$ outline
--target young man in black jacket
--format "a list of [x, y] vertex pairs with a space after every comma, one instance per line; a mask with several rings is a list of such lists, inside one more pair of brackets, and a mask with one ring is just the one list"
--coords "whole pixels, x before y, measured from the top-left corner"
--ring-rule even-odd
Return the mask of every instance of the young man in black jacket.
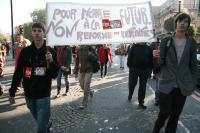
[[139, 77], [139, 86], [138, 95], [139, 107], [143, 109], [146, 109], [146, 107], [144, 104], [145, 95], [146, 91], [146, 84], [149, 76], [152, 70], [153, 64], [153, 56], [152, 49], [145, 43], [139, 43], [132, 46], [129, 52], [127, 60], [127, 65], [129, 68], [129, 81], [128, 85], [129, 89], [128, 101], [131, 101], [133, 93]]
[[21, 52], [19, 59], [18, 64], [14, 73], [10, 90], [9, 89], [10, 95], [10, 103], [13, 104], [15, 103], [15, 95], [18, 84], [22, 81], [22, 84], [24, 89], [27, 106], [37, 123], [37, 133], [48, 133], [48, 126], [50, 115], [50, 102], [51, 84], [52, 78], [56, 78], [58, 70], [58, 66], [56, 64], [56, 53], [50, 48], [46, 46], [46, 42], [43, 38], [45, 34], [45, 29], [43, 25], [39, 23], [34, 23], [32, 26], [32, 33], [33, 41], [31, 45], [27, 47], [24, 48]]

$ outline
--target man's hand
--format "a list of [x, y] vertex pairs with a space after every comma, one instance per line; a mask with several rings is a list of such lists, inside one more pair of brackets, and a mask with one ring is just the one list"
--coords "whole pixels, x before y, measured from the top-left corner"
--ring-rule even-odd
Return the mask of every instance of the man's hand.
[[10, 104], [15, 104], [15, 98], [14, 97], [11, 97], [9, 98]]
[[160, 50], [153, 50], [153, 57], [156, 58], [160, 58]]
[[53, 62], [52, 54], [49, 52], [48, 51], [45, 55], [46, 57], [46, 61], [49, 62]]

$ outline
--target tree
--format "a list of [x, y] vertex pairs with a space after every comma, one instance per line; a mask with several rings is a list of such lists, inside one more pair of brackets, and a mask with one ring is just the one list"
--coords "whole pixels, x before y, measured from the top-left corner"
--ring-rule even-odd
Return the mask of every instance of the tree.
[[[32, 19], [32, 22], [30, 22], [22, 24], [20, 25], [23, 25], [23, 34], [25, 38], [31, 41], [32, 40], [31, 29], [33, 23], [38, 22], [43, 23], [45, 25], [46, 18], [46, 14], [45, 9], [37, 9], [33, 11], [30, 15]], [[21, 33], [20, 32], [19, 26], [16, 26], [15, 29], [15, 34]]]
[[[31, 41], [32, 39], [31, 30], [32, 22], [27, 23], [21, 24], [22, 26], [23, 24], [23, 36], [27, 39]], [[16, 26], [15, 29], [15, 35], [20, 33], [20, 31], [19, 26]], [[16, 41], [16, 40], [15, 39], [15, 41]]]
[[33, 23], [38, 22], [39, 22], [45, 25], [46, 23], [46, 10], [44, 9], [38, 9], [34, 10], [31, 14], [31, 16]]
[[1, 34], [0, 35], [0, 41], [4, 41], [6, 39], [5, 35]]
[[32, 39], [31, 31], [32, 23], [33, 22], [28, 22], [30, 23], [25, 23], [24, 26], [24, 37], [31, 41]]
[[195, 25], [191, 24], [188, 30], [188, 35], [194, 37], [195, 37], [197, 32], [197, 27], [196, 29]]

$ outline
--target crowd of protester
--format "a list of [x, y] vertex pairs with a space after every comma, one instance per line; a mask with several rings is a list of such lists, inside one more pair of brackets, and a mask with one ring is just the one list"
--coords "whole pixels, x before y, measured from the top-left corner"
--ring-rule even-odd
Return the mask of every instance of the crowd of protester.
[[[50, 114], [50, 105], [51, 83], [52, 78], [57, 78], [57, 93], [56, 98], [61, 96], [62, 83], [61, 82], [62, 76], [64, 76], [65, 86], [65, 91], [64, 95], [66, 96], [70, 88], [70, 84], [68, 78], [69, 75], [74, 74], [75, 78], [79, 77], [80, 88], [84, 91], [83, 99], [80, 105], [80, 109], [87, 108], [89, 97], [93, 99], [94, 93], [90, 88], [92, 80], [94, 66], [94, 62], [98, 62], [100, 67], [99, 74], [102, 79], [106, 77], [108, 73], [107, 67], [112, 65], [113, 61], [113, 56], [118, 56], [120, 61], [120, 65], [119, 69], [124, 70], [124, 62], [127, 55], [127, 65], [129, 69], [128, 89], [129, 93], [127, 99], [130, 103], [139, 78], [138, 99], [138, 107], [142, 109], [146, 109], [145, 100], [147, 80], [153, 72], [152, 78], [156, 80], [155, 103], [160, 109], [155, 125], [153, 129], [153, 133], [159, 133], [165, 122], [167, 120], [166, 133], [175, 133], [176, 131], [178, 120], [183, 108], [187, 96], [191, 94], [194, 90], [196, 85], [196, 68], [197, 64], [196, 55], [196, 41], [191, 37], [187, 36], [186, 32], [191, 22], [189, 15], [182, 13], [175, 18], [175, 33], [161, 40], [158, 39], [150, 45], [144, 42], [133, 44], [129, 44], [121, 43], [115, 50], [115, 55], [112, 52], [112, 44], [101, 44], [93, 46], [89, 45], [76, 45], [68, 46], [62, 45], [51, 48], [46, 45], [46, 41], [44, 40], [45, 30], [44, 26], [40, 23], [33, 23], [32, 30], [33, 41], [31, 42], [23, 37], [20, 33], [16, 35], [16, 42], [12, 48], [14, 52], [15, 62], [15, 68], [10, 91], [10, 103], [15, 103], [15, 94], [18, 87], [23, 85], [27, 106], [38, 125], [37, 133], [47, 133], [51, 127], [51, 123], [49, 122]], [[5, 61], [5, 55], [1, 54], [0, 75], [2, 77], [3, 65]], [[0, 42], [1, 49], [6, 49], [6, 54], [9, 54], [10, 47]], [[188, 73], [191, 75], [186, 77], [184, 73]], [[42, 113], [38, 113], [39, 110], [42, 111]], [[72, 65], [74, 65], [74, 69], [72, 69]], [[22, 80], [24, 82], [20, 85]], [[166, 46], [168, 44], [171, 46]]]

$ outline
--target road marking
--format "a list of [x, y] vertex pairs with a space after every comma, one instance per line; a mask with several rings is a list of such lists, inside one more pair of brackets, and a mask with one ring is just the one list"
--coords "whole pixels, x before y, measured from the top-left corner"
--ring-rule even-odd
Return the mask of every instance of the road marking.
[[[182, 128], [183, 126], [183, 130], [184, 129], [186, 133], [191, 133], [187, 127], [180, 121], [178, 121], [178, 123]], [[155, 93], [155, 92], [151, 86], [147, 83], [148, 88], [153, 92], [151, 93]]]
[[183, 128], [186, 132], [187, 133], [191, 133], [188, 128], [187, 129], [181, 121], [178, 121], [178, 124], [183, 127]]
[[200, 97], [200, 93], [196, 91], [194, 91], [195, 94]]
[[194, 91], [194, 93], [192, 95], [193, 98], [199, 102], [200, 102], [200, 93], [196, 91]]

